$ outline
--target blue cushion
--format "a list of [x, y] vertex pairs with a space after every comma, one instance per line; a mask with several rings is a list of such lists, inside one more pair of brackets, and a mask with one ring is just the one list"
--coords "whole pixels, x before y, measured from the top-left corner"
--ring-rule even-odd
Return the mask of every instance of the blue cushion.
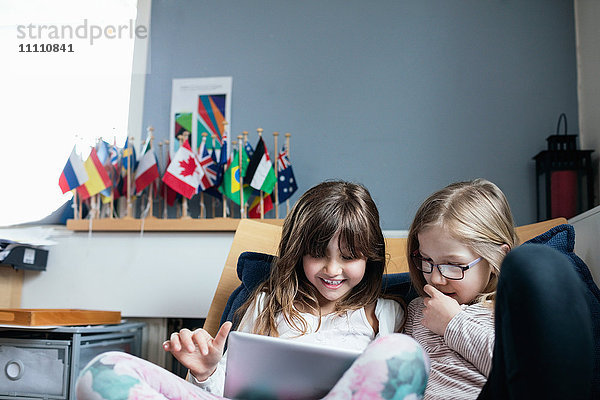
[[275, 257], [267, 254], [252, 252], [245, 252], [239, 255], [237, 266], [237, 275], [241, 282], [240, 286], [235, 289], [230, 296], [227, 302], [220, 321], [220, 325], [227, 321], [234, 321], [234, 313], [248, 298], [250, 294], [258, 285], [268, 277], [271, 265]]
[[559, 251], [567, 256], [573, 265], [574, 268], [582, 280], [586, 288], [585, 296], [589, 305], [592, 321], [594, 339], [595, 343], [594, 356], [594, 376], [592, 384], [592, 399], [600, 399], [600, 290], [594, 282], [591, 274], [586, 264], [574, 253], [575, 237], [575, 230], [571, 225], [563, 224], [553, 228], [542, 234], [524, 243], [542, 244], [547, 245]]

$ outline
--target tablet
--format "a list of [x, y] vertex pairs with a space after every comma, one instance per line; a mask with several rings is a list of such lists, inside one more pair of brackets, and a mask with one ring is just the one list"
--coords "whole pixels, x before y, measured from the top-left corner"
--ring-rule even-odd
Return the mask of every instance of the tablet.
[[285, 339], [233, 331], [229, 334], [228, 343], [224, 396], [228, 398], [246, 399], [317, 399], [327, 394], [362, 351], [328, 347]]

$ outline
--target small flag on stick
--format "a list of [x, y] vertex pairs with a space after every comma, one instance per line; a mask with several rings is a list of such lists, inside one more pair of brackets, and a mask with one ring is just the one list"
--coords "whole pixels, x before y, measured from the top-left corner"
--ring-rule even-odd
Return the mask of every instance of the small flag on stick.
[[75, 146], [74, 146], [71, 153], [59, 178], [59, 185], [63, 193], [63, 194], [71, 190], [75, 189], [83, 184], [89, 179], [82, 160], [75, 152]]
[[249, 183], [251, 187], [269, 194], [273, 191], [275, 184], [275, 174], [266, 146], [262, 137], [259, 137], [259, 141], [249, 162], [246, 172], [244, 176], [244, 180]]
[[284, 145], [278, 156], [278, 202], [280, 204], [289, 199], [298, 188], [294, 175], [291, 164], [289, 160], [287, 151]]
[[138, 165], [135, 175], [135, 184], [137, 193], [139, 193], [152, 183], [156, 179], [159, 177], [159, 173], [157, 161], [156, 156], [152, 147], [148, 145], [145, 152], [142, 157]]
[[84, 166], [89, 178], [84, 184], [77, 188], [77, 191], [83, 201], [84, 200], [94, 195], [99, 193], [103, 190], [112, 185], [111, 181], [106, 170], [97, 156], [96, 149], [93, 147], [88, 158], [84, 163]]
[[197, 192], [202, 176], [202, 171], [195, 153], [192, 151], [188, 141], [184, 141], [184, 143], [178, 150], [163, 177], [163, 182], [180, 194], [189, 199]]

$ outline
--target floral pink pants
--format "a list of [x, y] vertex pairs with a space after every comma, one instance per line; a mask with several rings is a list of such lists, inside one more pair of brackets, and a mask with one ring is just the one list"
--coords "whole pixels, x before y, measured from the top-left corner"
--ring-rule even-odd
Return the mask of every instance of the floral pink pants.
[[[348, 399], [363, 399], [376, 400], [380, 399], [409, 400], [421, 399], [424, 393], [429, 372], [429, 361], [427, 356], [419, 345], [410, 337], [402, 334], [395, 334], [376, 339], [368, 346], [363, 354], [355, 361], [325, 398], [329, 400]], [[149, 362], [125, 353], [109, 352], [97, 356], [83, 369], [77, 382], [76, 393], [78, 400], [165, 399], [218, 399], [222, 398], [208, 392]]]

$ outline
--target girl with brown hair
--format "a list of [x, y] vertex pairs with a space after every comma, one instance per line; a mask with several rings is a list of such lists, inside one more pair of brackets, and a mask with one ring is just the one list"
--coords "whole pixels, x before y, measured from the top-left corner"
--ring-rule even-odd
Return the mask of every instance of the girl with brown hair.
[[[396, 301], [382, 297], [382, 281], [386, 259], [385, 241], [379, 223], [379, 212], [367, 189], [360, 185], [342, 181], [326, 181], [308, 190], [297, 202], [285, 220], [278, 252], [267, 280], [260, 285], [240, 309], [241, 321], [236, 330], [328, 346], [364, 351], [328, 395], [327, 399], [372, 398], [417, 398], [423, 393], [427, 378], [427, 357], [415, 341], [405, 335], [390, 335], [399, 330], [404, 320], [404, 310]], [[78, 384], [78, 399], [102, 398], [99, 394], [106, 385], [115, 386], [115, 380], [107, 380], [108, 373], [115, 371], [115, 379], [128, 378], [124, 398], [132, 398], [132, 391], [138, 387], [150, 398], [194, 398], [213, 399], [223, 393], [226, 361], [225, 343], [232, 324], [225, 321], [214, 338], [203, 329], [176, 331], [162, 346], [189, 369], [188, 383], [161, 369], [135, 357], [113, 352], [98, 356], [84, 370]], [[94, 370], [103, 371], [102, 378], [95, 379]], [[367, 346], [372, 342], [381, 345], [369, 350]]]
[[[270, 276], [258, 287], [238, 312], [242, 317], [237, 330], [264, 335], [275, 336], [311, 343], [317, 343], [348, 348], [363, 349], [378, 335], [390, 334], [400, 329], [405, 313], [396, 301], [381, 298], [381, 284], [385, 266], [385, 244], [379, 223], [379, 212], [367, 189], [360, 185], [339, 181], [326, 181], [308, 190], [297, 202], [284, 222], [277, 258], [272, 266]], [[190, 369], [188, 380], [212, 393], [222, 394], [226, 357], [222, 357], [224, 341], [232, 325], [225, 323], [214, 338], [201, 329], [191, 332], [186, 330], [173, 334], [166, 347], [176, 358]], [[198, 351], [188, 352], [197, 346]]]

